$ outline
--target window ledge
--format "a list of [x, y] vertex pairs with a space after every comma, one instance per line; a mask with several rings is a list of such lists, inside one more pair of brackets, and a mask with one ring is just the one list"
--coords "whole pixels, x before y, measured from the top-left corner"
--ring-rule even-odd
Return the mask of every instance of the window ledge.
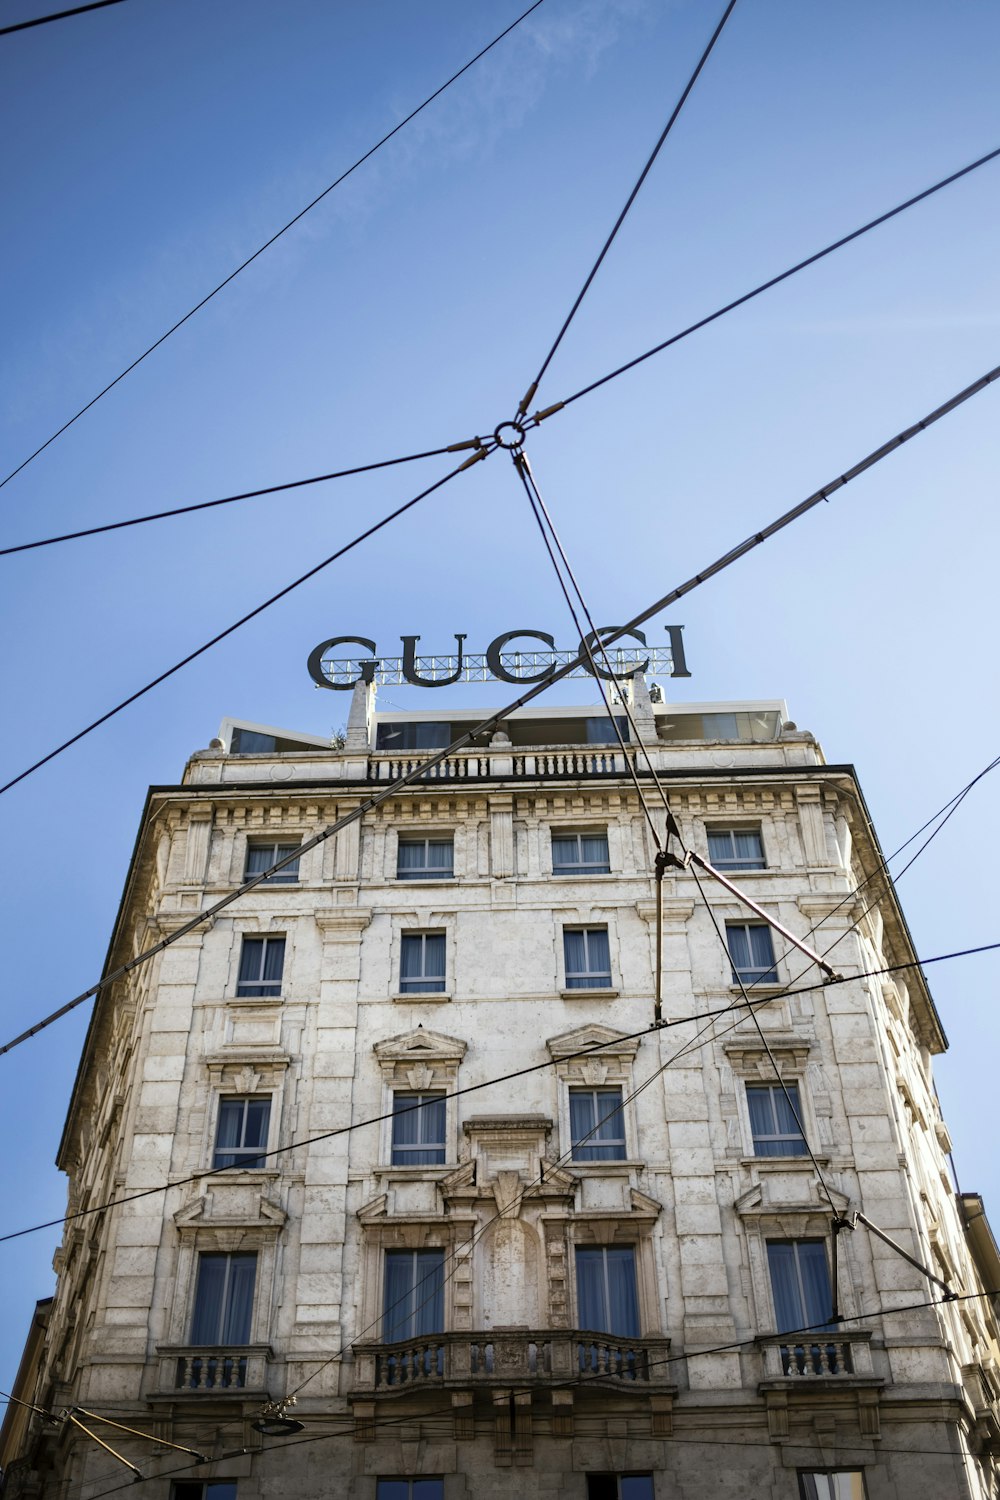
[[230, 1168], [211, 1168], [199, 1180], [213, 1187], [235, 1184], [259, 1184], [266, 1181], [278, 1180], [281, 1176], [281, 1170], [271, 1165], [259, 1168], [234, 1167]]
[[401, 1164], [379, 1164], [372, 1169], [372, 1174], [388, 1178], [398, 1178], [402, 1180], [440, 1180], [456, 1169], [458, 1163], [454, 1161], [422, 1165], [418, 1164], [405, 1165]]
[[[744, 1155], [740, 1160], [740, 1165], [747, 1168], [754, 1167], [774, 1168], [784, 1172], [797, 1169], [813, 1169], [813, 1158], [807, 1153], [791, 1155], [773, 1156]], [[814, 1160], [822, 1166], [829, 1166], [831, 1157], [817, 1153]]]
[[582, 999], [611, 999], [618, 998], [620, 993], [617, 988], [592, 987], [579, 987], [581, 988], [563, 989], [559, 992], [561, 998], [569, 1000]]
[[391, 995], [390, 999], [395, 1003], [449, 1003], [452, 998], [451, 994], [445, 991], [436, 991], [434, 992], [401, 992]]
[[766, 984], [750, 981], [742, 987], [738, 984], [730, 984], [729, 990], [733, 995], [742, 996], [744, 988], [751, 997], [767, 997], [771, 998], [782, 995], [788, 987], [786, 983], [780, 981], [773, 983]]
[[563, 1163], [567, 1170], [587, 1176], [598, 1175], [625, 1175], [645, 1168], [647, 1163], [639, 1160], [625, 1159], [599, 1161], [571, 1159]]
[[397, 875], [388, 882], [395, 886], [405, 886], [422, 887], [443, 885], [448, 886], [454, 886], [456, 882], [456, 877], [439, 875], [402, 878]]

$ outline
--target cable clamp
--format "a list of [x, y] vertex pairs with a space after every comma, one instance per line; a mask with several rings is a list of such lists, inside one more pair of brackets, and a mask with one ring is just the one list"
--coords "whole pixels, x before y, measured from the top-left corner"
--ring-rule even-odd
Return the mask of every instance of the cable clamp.
[[534, 425], [538, 425], [552, 415], [565, 408], [565, 402], [560, 401], [544, 409], [539, 410], [532, 414], [531, 420]]
[[461, 464], [457, 472], [461, 472], [467, 469], [477, 462], [486, 458], [491, 450], [481, 447]]
[[537, 391], [538, 385], [538, 381], [533, 381], [527, 390], [520, 403], [518, 409], [518, 416], [523, 417], [527, 414], [528, 408], [534, 397]]
[[478, 436], [471, 439], [460, 441], [447, 446], [445, 452], [456, 452], [472, 448], [479, 449], [483, 447], [482, 439]]

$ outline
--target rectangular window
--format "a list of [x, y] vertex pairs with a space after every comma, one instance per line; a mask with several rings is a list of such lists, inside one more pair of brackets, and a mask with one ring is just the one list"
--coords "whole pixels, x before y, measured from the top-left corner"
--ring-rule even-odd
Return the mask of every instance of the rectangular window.
[[256, 1168], [265, 1167], [266, 1159], [262, 1153], [266, 1150], [271, 1106], [270, 1096], [228, 1097], [221, 1099], [213, 1161], [213, 1168], [220, 1169], [237, 1167]]
[[217, 1480], [215, 1481], [175, 1481], [171, 1490], [172, 1500], [237, 1500], [237, 1482], [233, 1480]]
[[265, 997], [280, 996], [285, 950], [285, 937], [244, 937], [241, 954], [236, 993], [238, 997]]
[[586, 741], [590, 744], [615, 744], [619, 741], [614, 729], [616, 724], [621, 737], [627, 743], [629, 739], [629, 726], [627, 717], [623, 715], [615, 716], [614, 723], [609, 716], [585, 718], [586, 734]]
[[444, 933], [403, 933], [401, 944], [400, 993], [422, 993], [445, 992], [446, 937]]
[[726, 940], [732, 964], [733, 983], [751, 984], [755, 983], [778, 984], [778, 976], [774, 964], [774, 955], [770, 928], [762, 924], [726, 922]]
[[422, 1477], [418, 1478], [377, 1478], [376, 1500], [443, 1500], [443, 1479], [439, 1477], [432, 1478]]
[[[294, 853], [299, 847], [298, 842], [291, 843], [255, 842], [248, 844], [245, 877], [249, 879], [270, 868], [276, 861]], [[299, 881], [299, 861], [295, 859], [267, 879], [266, 884], [293, 884]]]
[[823, 1375], [850, 1372], [849, 1348], [834, 1344], [821, 1345], [810, 1340], [820, 1338], [833, 1310], [825, 1241], [820, 1240], [767, 1241], [767, 1254], [777, 1329], [779, 1333], [806, 1330], [797, 1341], [781, 1348], [784, 1373], [794, 1375]]
[[783, 1086], [747, 1086], [747, 1097], [755, 1156], [799, 1156], [807, 1154], [806, 1144], [796, 1119], [802, 1119], [798, 1086], [790, 1083]]
[[601, 1161], [626, 1159], [622, 1089], [592, 1089], [574, 1088], [569, 1091], [570, 1121], [573, 1161]]
[[709, 862], [719, 870], [756, 870], [766, 868], [760, 830], [710, 829], [708, 833]]
[[257, 1258], [256, 1253], [204, 1253], [199, 1256], [194, 1310], [189, 1341], [194, 1345], [246, 1345], [250, 1340], [254, 1288]]
[[393, 1098], [392, 1145], [392, 1165], [424, 1165], [443, 1164], [446, 1159], [446, 1096], [442, 1093], [424, 1093], [394, 1092]]
[[653, 1500], [654, 1493], [652, 1473], [624, 1474], [620, 1475], [613, 1473], [590, 1473], [586, 1475], [587, 1483], [587, 1500]]
[[383, 1342], [392, 1343], [443, 1331], [444, 1318], [444, 1249], [386, 1251], [385, 1256], [385, 1279], [383, 1309]]
[[863, 1470], [807, 1471], [800, 1470], [798, 1475], [801, 1500], [866, 1500], [866, 1492]]
[[429, 838], [399, 838], [397, 864], [397, 878], [401, 880], [442, 879], [452, 878], [454, 873], [454, 844], [452, 836]]
[[582, 875], [610, 873], [609, 853], [607, 834], [552, 834], [552, 862], [554, 875]]
[[376, 751], [436, 750], [447, 747], [453, 737], [451, 723], [439, 721], [409, 721], [405, 722], [382, 722], [378, 724], [376, 734]]
[[611, 988], [610, 953], [608, 928], [564, 929], [565, 982], [568, 989]]
[[577, 1246], [576, 1251], [576, 1271], [579, 1325], [582, 1329], [631, 1337], [639, 1336], [639, 1312], [634, 1248], [630, 1246]]

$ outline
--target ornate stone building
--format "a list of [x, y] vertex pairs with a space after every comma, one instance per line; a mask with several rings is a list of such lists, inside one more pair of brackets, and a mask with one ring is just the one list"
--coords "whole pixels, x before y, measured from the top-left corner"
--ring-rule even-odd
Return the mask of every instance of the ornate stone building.
[[[281, 858], [292, 863], [103, 992], [93, 1015], [59, 1153], [72, 1213], [115, 1199], [120, 1205], [69, 1221], [56, 1260], [58, 1287], [15, 1394], [61, 1419], [9, 1418], [0, 1439], [8, 1495], [92, 1500], [130, 1477], [91, 1432], [139, 1469], [152, 1499], [439, 1500], [557, 1494], [579, 1500], [862, 1500], [983, 1500], [996, 1494], [1000, 1380], [997, 1309], [1000, 1263], [979, 1199], [955, 1194], [930, 1064], [946, 1037], [920, 969], [864, 977], [914, 956], [851, 766], [831, 765], [777, 704], [652, 705], [639, 679], [633, 710], [648, 757], [627, 745], [660, 832], [666, 820], [647, 765], [660, 775], [682, 836], [758, 906], [676, 865], [662, 878], [663, 1027], [651, 1030], [658, 926], [653, 842], [621, 750], [595, 709], [531, 709], [295, 859], [294, 851], [480, 716], [455, 712], [382, 715], [359, 686], [346, 745], [227, 720], [220, 740], [192, 757], [180, 784], [150, 790], [108, 958], [112, 970]], [[824, 952], [846, 982], [830, 985], [770, 920]], [[767, 1003], [749, 1017], [738, 981]]]

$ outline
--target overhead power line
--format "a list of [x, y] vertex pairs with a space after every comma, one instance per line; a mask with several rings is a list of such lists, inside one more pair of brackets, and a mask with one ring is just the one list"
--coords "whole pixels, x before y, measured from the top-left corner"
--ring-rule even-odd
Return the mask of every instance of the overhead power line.
[[[560, 410], [677, 343], [895, 217], [976, 170], [1000, 157], [1000, 148], [996, 148], [870, 221], [728, 303], [568, 397], [556, 405], [555, 410]], [[241, 493], [215, 500], [186, 505], [17, 545], [0, 548], [0, 556], [7, 555], [212, 508], [289, 489], [349, 476], [448, 452], [449, 447], [320, 475], [310, 478]]]
[[4, 478], [0, 482], [2, 488], [84, 415], [89, 410], [258, 258], [386, 144], [540, 7], [544, 0], [535, 0], [532, 4], [425, 99], [261, 245], [139, 355]]
[[1000, 146], [838, 239], [736, 298], [567, 397], [548, 411], [560, 410], [612, 381], [616, 378], [790, 278], [966, 176], [1000, 157]]
[[[343, 1418], [331, 1417], [323, 1420], [344, 1422], [343, 1430], [292, 1436], [250, 1449], [244, 1446], [212, 1455], [211, 1463], [218, 1464], [234, 1459], [248, 1457], [252, 1461], [281, 1454], [294, 1447], [341, 1439], [354, 1440], [354, 1418], [345, 1414]], [[844, 1324], [906, 1314], [957, 1303], [989, 1299], [1000, 1296], [1000, 1288], [990, 1288], [951, 1299], [935, 1298], [894, 1306], [880, 1306], [841, 1320]], [[673, 1354], [649, 1361], [651, 1367], [674, 1364], [755, 1346], [759, 1335], [755, 1334], [725, 1344]], [[940, 1457], [961, 1463], [962, 1454], [952, 1449], [891, 1448], [878, 1439], [870, 1446], [861, 1441], [841, 1445], [853, 1451], [861, 1451], [866, 1459], [877, 1459], [880, 1453], [896, 1452]], [[417, 1423], [422, 1431], [435, 1432], [435, 1420], [442, 1422], [438, 1429], [443, 1437], [454, 1433], [454, 1422], [450, 1414], [442, 1414], [444, 1419], [410, 1413], [400, 1416], [374, 1419], [376, 1427], [381, 1430]], [[137, 1479], [128, 1479], [91, 1495], [89, 1500], [100, 1500], [141, 1483], [162, 1481], [203, 1466], [198, 1461], [192, 1461]], [[685, 1443], [704, 1447], [718, 1444], [747, 1449], [773, 1450], [773, 1441], [765, 1437], [761, 1441], [708, 1438], [690, 1438], [678, 1433], [669, 1438], [669, 1444]], [[579, 1388], [608, 1378], [604, 1373], [596, 1372], [549, 1383], [547, 1390]], [[811, 1324], [774, 1336], [793, 1340], [804, 1334], [828, 1332], [828, 1324]], [[815, 1454], [822, 1451], [822, 1441], [806, 1444], [783, 1440], [782, 1449]], [[524, 1387], [522, 1393], [528, 1395], [530, 1387]]]
[[[760, 545], [922, 431], [1000, 377], [999, 365], [917, 422], [873, 451], [857, 464], [636, 615], [630, 622], [608, 633], [602, 644], [607, 648]], [[446, 747], [431, 756], [301, 846], [299, 853], [319, 844], [431, 770], [519, 708], [525, 706], [587, 660], [582, 652], [509, 704], [470, 729]], [[458, 473], [493, 450], [479, 447], [470, 459], [290, 585], [89, 726], [0, 789], [5, 791], [182, 667], [338, 557]], [[153, 947], [106, 975], [94, 985], [0, 1048], [1, 1056], [71, 1011], [240, 897], [295, 856], [289, 856], [202, 912]]]
[[33, 19], [0, 27], [0, 36], [20, 31], [106, 7], [113, 4], [122, 3], [122, 0], [91, 0], [89, 3]]
[[[447, 483], [465, 468], [469, 461], [465, 460], [462, 464], [375, 523], [287, 585], [139, 688], [0, 787], [0, 795], [9, 790], [94, 731], [276, 603]], [[478, 449], [476, 455], [482, 455], [486, 450]]]
[[181, 506], [120, 521], [102, 524], [72, 532], [0, 548], [0, 556], [23, 552], [48, 546], [225, 505], [374, 471], [452, 452], [453, 448], [443, 447], [268, 486], [215, 499]]
[[[741, 1010], [754, 1011], [788, 997], [872, 977], [879, 977], [1000, 949], [997, 942], [867, 970], [821, 983], [802, 986], [784, 987], [778, 992], [744, 1000], [737, 999], [720, 1008], [647, 1026], [631, 1034], [614, 1038], [612, 1042], [597, 1043], [571, 1056], [588, 1056], [604, 1047], [686, 1025], [723, 1018]], [[211, 1168], [80, 1209], [59, 1217], [0, 1235], [0, 1244], [84, 1218], [225, 1172], [230, 1168]], [[395, 1118], [391, 1111], [257, 1154], [270, 1159]], [[546, 1069], [555, 1065], [549, 1060], [454, 1090], [445, 1097], [454, 1098]], [[687, 1055], [698, 1046], [699, 1036], [685, 1044], [677, 1056]], [[701, 1046], [718, 1038], [714, 1033]]]
[[522, 416], [526, 413], [535, 396], [536, 391], [633, 204], [720, 36], [736, 4], [736, 0], [729, 0], [725, 10], [668, 119], [666, 124], [639, 175], [614, 225], [585, 280], [554, 341], [520, 404], [519, 411]]

